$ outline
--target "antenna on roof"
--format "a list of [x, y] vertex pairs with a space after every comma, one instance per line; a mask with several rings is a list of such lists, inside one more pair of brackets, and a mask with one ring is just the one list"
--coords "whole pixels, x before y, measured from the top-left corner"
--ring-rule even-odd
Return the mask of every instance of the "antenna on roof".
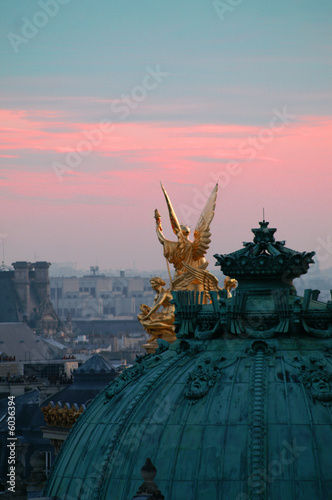
[[0, 237], [2, 240], [2, 263], [0, 267], [1, 272], [2, 271], [6, 270], [10, 270], [10, 268], [9, 267], [5, 265], [5, 240], [8, 235], [9, 234], [0, 233]]
[[90, 271], [93, 273], [93, 277], [94, 276], [97, 274], [95, 273], [99, 271], [99, 266], [90, 266]]
[[263, 206], [263, 222], [265, 222], [265, 210]]
[[5, 258], [5, 240], [7, 236], [7, 234], [1, 233], [0, 232], [0, 237], [2, 240], [2, 266], [4, 266]]

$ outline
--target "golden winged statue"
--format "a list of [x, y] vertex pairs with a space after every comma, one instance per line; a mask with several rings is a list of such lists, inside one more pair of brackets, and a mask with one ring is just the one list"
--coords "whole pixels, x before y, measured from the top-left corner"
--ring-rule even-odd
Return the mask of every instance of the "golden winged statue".
[[[204, 292], [204, 303], [211, 302], [209, 292], [222, 290], [218, 284], [218, 279], [206, 269], [208, 265], [205, 256], [211, 241], [210, 225], [214, 216], [218, 187], [217, 183], [200, 215], [195, 229], [193, 242], [189, 238], [190, 230], [188, 226], [180, 225], [172, 205], [164, 187], [161, 185], [167, 204], [172, 228], [178, 241], [171, 241], [166, 239], [162, 231], [161, 218], [157, 208], [155, 212], [156, 228], [158, 238], [164, 249], [164, 255], [168, 262], [174, 265], [175, 270], [174, 279], [170, 278], [170, 285], [169, 289], [164, 289], [165, 281], [159, 277], [155, 277], [150, 280], [151, 286], [156, 293], [154, 303], [151, 308], [143, 303], [140, 307], [141, 312], [137, 318], [150, 336], [148, 343], [142, 346], [150, 353], [155, 351], [158, 346], [157, 339], [161, 339], [171, 343], [176, 341], [174, 321], [175, 317], [174, 313], [175, 307], [172, 301], [172, 292], [180, 290], [195, 290]], [[237, 281], [228, 277], [224, 281], [224, 287], [227, 291], [227, 296], [231, 297], [231, 290], [237, 286]]]
[[193, 242], [189, 238], [190, 230], [189, 226], [184, 225], [180, 225], [168, 195], [164, 187], [161, 185], [166, 201], [169, 213], [170, 220], [173, 231], [177, 237], [177, 241], [169, 241], [164, 235], [162, 229], [160, 213], [155, 209], [156, 230], [158, 238], [164, 249], [164, 255], [168, 262], [174, 265], [175, 273], [171, 285], [171, 290], [195, 290], [204, 291], [203, 284], [199, 280], [192, 276], [189, 282], [186, 275], [187, 269], [183, 264], [187, 264], [195, 268], [205, 270], [208, 264], [205, 258], [211, 240], [210, 225], [214, 216], [218, 187], [217, 183], [200, 215], [195, 229]]
[[219, 287], [219, 282], [216, 276], [215, 276], [207, 270], [200, 268], [196, 268], [184, 262], [183, 265], [187, 271], [184, 280], [183, 287], [189, 280], [194, 278], [202, 284], [205, 296], [207, 300], [210, 300], [209, 293], [210, 291], [214, 291], [227, 290], [227, 298], [231, 298], [232, 296], [231, 290], [235, 289], [237, 287], [238, 283], [236, 279], [232, 279], [229, 277], [224, 278], [224, 287], [222, 288]]

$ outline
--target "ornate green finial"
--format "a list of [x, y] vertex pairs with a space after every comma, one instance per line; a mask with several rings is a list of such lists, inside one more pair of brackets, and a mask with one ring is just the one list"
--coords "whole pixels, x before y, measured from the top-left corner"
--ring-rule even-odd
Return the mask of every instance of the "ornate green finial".
[[145, 463], [141, 470], [141, 475], [144, 481], [135, 495], [132, 500], [135, 500], [140, 498], [145, 499], [149, 498], [151, 500], [164, 500], [164, 496], [161, 493], [156, 484], [153, 480], [157, 474], [157, 470], [153, 464], [150, 458], [147, 458]]
[[312, 258], [315, 252], [300, 252], [290, 249], [285, 246], [285, 241], [275, 241], [274, 234], [277, 229], [268, 227], [269, 222], [264, 220], [259, 223], [260, 227], [251, 229], [254, 234], [253, 242], [243, 242], [244, 248], [229, 254], [221, 255], [214, 255], [217, 260], [216, 265], [220, 265], [221, 271], [226, 275], [234, 277], [239, 283], [239, 288], [254, 288], [271, 287], [272, 283], [269, 279], [273, 278], [273, 287], [279, 286], [281, 288], [288, 287], [292, 289], [292, 293], [296, 292], [292, 280], [306, 273], [313, 260]]
[[259, 221], [260, 228], [253, 228], [252, 231], [255, 235], [254, 240], [253, 240], [255, 244], [260, 244], [273, 243], [275, 242], [274, 233], [276, 232], [276, 228], [268, 228], [269, 222], [264, 220], [260, 222]]

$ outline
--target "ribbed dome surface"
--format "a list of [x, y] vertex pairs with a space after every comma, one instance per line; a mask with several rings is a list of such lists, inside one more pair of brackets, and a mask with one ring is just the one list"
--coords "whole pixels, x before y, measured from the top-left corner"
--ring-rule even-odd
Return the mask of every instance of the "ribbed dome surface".
[[89, 500], [94, 499], [131, 500], [142, 482], [140, 470], [148, 456], [158, 470], [155, 480], [165, 499], [176, 500], [264, 499], [275, 500], [327, 500], [332, 492], [332, 381], [332, 339], [285, 338], [281, 335], [277, 338], [263, 340], [243, 339], [178, 340], [167, 349], [162, 345], [158, 353], [145, 356], [102, 391], [79, 419], [63, 445], [44, 494], [62, 499]]

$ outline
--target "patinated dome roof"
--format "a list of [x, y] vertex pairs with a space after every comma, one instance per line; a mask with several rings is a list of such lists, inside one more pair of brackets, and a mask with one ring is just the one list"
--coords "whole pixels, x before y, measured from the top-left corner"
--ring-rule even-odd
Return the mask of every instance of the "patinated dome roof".
[[140, 358], [96, 397], [74, 426], [62, 447], [45, 491], [46, 495], [63, 499], [98, 500], [132, 500], [142, 482], [141, 467], [149, 456], [157, 470], [155, 481], [165, 500], [267, 499], [272, 500], [327, 500], [332, 493], [332, 304], [319, 302], [311, 290], [306, 291], [304, 299], [293, 295], [287, 289], [257, 289], [256, 285], [234, 293], [231, 299], [223, 292], [211, 292], [212, 304], [203, 304], [200, 295], [193, 292], [173, 292], [178, 340], [170, 346], [162, 341], [157, 352]]
[[128, 500], [132, 498], [141, 482], [140, 470], [147, 457], [151, 458], [158, 471], [157, 484], [166, 499], [208, 499], [237, 498], [302, 499], [327, 499], [332, 490], [332, 439], [331, 416], [332, 388], [331, 380], [332, 342], [303, 339], [271, 339], [264, 341], [216, 339], [204, 342], [195, 339], [178, 341], [165, 352], [147, 355], [117, 379], [95, 399], [75, 425], [61, 450], [47, 488], [47, 495], [64, 498]]

